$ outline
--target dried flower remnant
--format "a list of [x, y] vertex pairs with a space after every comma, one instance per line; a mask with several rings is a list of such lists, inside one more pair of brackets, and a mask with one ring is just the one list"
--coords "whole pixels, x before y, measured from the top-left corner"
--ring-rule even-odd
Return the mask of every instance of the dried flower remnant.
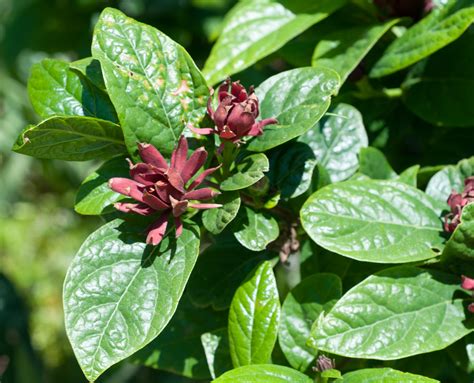
[[[469, 278], [465, 276], [461, 276], [462, 280], [461, 286], [463, 289], [471, 291], [474, 298], [474, 279]], [[472, 303], [468, 306], [468, 310], [472, 313], [474, 313], [474, 303]]]
[[132, 179], [124, 178], [112, 178], [109, 182], [109, 187], [114, 191], [134, 199], [136, 203], [121, 202], [114, 205], [121, 212], [141, 214], [145, 216], [160, 213], [159, 217], [148, 229], [146, 244], [158, 245], [165, 234], [170, 213], [174, 218], [176, 229], [176, 237], [180, 236], [183, 228], [180, 216], [185, 213], [188, 207], [200, 209], [216, 208], [222, 205], [209, 203], [197, 203], [192, 201], [208, 200], [220, 193], [208, 187], [196, 189], [205, 179], [209, 175], [213, 173], [218, 167], [205, 170], [193, 180], [191, 180], [207, 160], [207, 151], [202, 147], [194, 151], [192, 155], [187, 160], [188, 144], [186, 138], [181, 136], [177, 147], [173, 152], [169, 166], [159, 151], [153, 145], [138, 143], [139, 154], [143, 162], [135, 164], [130, 163], [130, 175]]
[[320, 372], [327, 371], [325, 370], [335, 369], [335, 360], [331, 359], [324, 355], [319, 355], [316, 361], [316, 365], [317, 366], [313, 367], [313, 371]]
[[190, 126], [191, 130], [198, 134], [208, 135], [213, 133], [218, 134], [220, 138], [237, 144], [240, 143], [242, 138], [248, 136], [258, 136], [262, 134], [265, 126], [271, 124], [276, 124], [277, 120], [273, 118], [265, 119], [257, 122], [256, 120], [259, 114], [259, 102], [252, 87], [248, 91], [238, 81], [232, 82], [229, 77], [218, 89], [218, 105], [215, 111], [212, 106], [212, 98], [214, 91], [211, 91], [211, 95], [208, 100], [207, 110], [209, 115], [215, 124], [215, 128], [203, 128], [201, 129]]
[[465, 186], [463, 192], [459, 193], [455, 191], [452, 192], [448, 198], [447, 202], [450, 207], [450, 211], [444, 218], [444, 230], [449, 233], [452, 233], [461, 222], [461, 216], [463, 208], [470, 203], [474, 202], [474, 175], [465, 179]]

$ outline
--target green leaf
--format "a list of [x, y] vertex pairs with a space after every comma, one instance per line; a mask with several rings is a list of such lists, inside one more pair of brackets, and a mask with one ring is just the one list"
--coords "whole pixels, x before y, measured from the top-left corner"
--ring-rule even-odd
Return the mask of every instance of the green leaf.
[[87, 378], [92, 382], [108, 368], [129, 356], [153, 340], [165, 327], [173, 316], [199, 252], [199, 239], [196, 226], [190, 227], [186, 225], [181, 236], [177, 239], [170, 235], [165, 237], [158, 247], [148, 246], [143, 243], [146, 226], [127, 223], [118, 219], [106, 224], [88, 237], [69, 267], [64, 286], [64, 306], [66, 329], [77, 359]]
[[265, 261], [252, 271], [245, 281], [238, 287], [231, 304], [229, 314], [229, 342], [231, 358], [234, 366], [238, 367], [250, 364], [262, 364], [270, 361], [271, 354], [276, 342], [280, 317], [280, 305], [277, 287], [271, 262]]
[[407, 67], [428, 56], [447, 45], [458, 38], [467, 29], [474, 19], [474, 7], [472, 7], [472, 0], [451, 0], [444, 6], [434, 8], [429, 15], [410, 28], [401, 37], [397, 39], [390, 45], [381, 58], [374, 66], [370, 73], [370, 77], [381, 77], [395, 72]]
[[320, 273], [309, 276], [302, 281], [294, 288], [290, 292], [287, 296], [282, 306], [281, 320], [279, 331], [279, 343], [282, 350], [291, 366], [296, 369], [305, 372], [312, 363], [316, 357], [317, 350], [306, 345], [306, 343], [310, 335], [312, 325], [323, 311], [328, 311], [342, 295], [342, 284], [340, 278], [333, 274]]
[[317, 244], [329, 250], [356, 260], [379, 263], [396, 263], [413, 262], [432, 258], [438, 255], [443, 246], [442, 227], [440, 218], [442, 207], [436, 202], [419, 190], [399, 182], [371, 180], [359, 180], [333, 184], [325, 187], [313, 194], [302, 207], [301, 218], [304, 229]]
[[288, 367], [271, 364], [261, 364], [257, 365], [250, 365], [237, 368], [227, 372], [211, 383], [234, 383], [236, 382], [243, 383], [310, 383], [314, 382], [309, 377], [299, 372]]
[[390, 165], [387, 160], [385, 156], [379, 149], [370, 147], [360, 149], [359, 160], [360, 164], [359, 167], [359, 172], [368, 176], [373, 179], [386, 180], [393, 179], [397, 178], [397, 174]]
[[260, 115], [262, 119], [269, 118], [274, 118], [278, 119], [278, 124], [265, 126], [263, 135], [256, 137], [249, 142], [247, 149], [252, 151], [263, 152], [282, 144], [304, 133], [313, 127], [329, 108], [331, 97], [337, 93], [340, 83], [340, 79], [336, 72], [326, 68], [315, 68], [307, 67], [286, 71], [271, 77], [254, 90], [260, 101]]
[[106, 86], [122, 126], [128, 150], [135, 158], [137, 154], [137, 142], [147, 142], [153, 145], [164, 154], [169, 155], [174, 148], [187, 123], [197, 125], [205, 113], [205, 105], [209, 92], [204, 79], [191, 58], [183, 48], [161, 32], [150, 26], [137, 22], [115, 9], [106, 8], [102, 13], [95, 28], [92, 49], [93, 57], [100, 61]]
[[217, 209], [209, 209], [204, 211], [202, 217], [203, 224], [206, 229], [213, 234], [216, 235], [222, 232], [229, 223], [237, 216], [241, 203], [239, 192], [226, 192], [216, 197], [215, 202], [222, 205], [222, 207]]
[[199, 257], [195, 270], [190, 278], [188, 294], [193, 303], [199, 306], [206, 307], [210, 305], [216, 310], [223, 310], [229, 307], [233, 296], [237, 288], [244, 280], [250, 271], [261, 261], [269, 258], [269, 253], [256, 253], [243, 248], [232, 236], [230, 240], [221, 237], [217, 237], [216, 242], [206, 249]]
[[15, 152], [41, 158], [71, 161], [84, 161], [94, 159], [106, 159], [125, 152], [122, 132], [119, 126], [111, 122], [90, 117], [50, 117], [37, 125], [25, 128], [18, 138], [13, 148]]
[[308, 144], [312, 149], [318, 161], [318, 164], [322, 165], [329, 174], [332, 182], [337, 182], [348, 178], [356, 172], [358, 165], [358, 160], [357, 156], [360, 149], [368, 146], [368, 139], [360, 112], [355, 108], [346, 104], [340, 104], [321, 120], [317, 126], [307, 132], [305, 135], [301, 136], [299, 140]]
[[392, 26], [396, 24], [399, 20], [391, 20], [383, 24], [369, 25], [359, 26], [346, 29], [339, 29], [329, 34], [324, 36], [316, 46], [313, 54], [312, 61], [312, 66], [322, 66], [330, 68], [336, 71], [341, 76], [341, 83], [345, 82], [347, 78], [377, 42]]
[[474, 174], [474, 157], [471, 158], [462, 160], [456, 165], [450, 165], [437, 172], [430, 180], [426, 188], [426, 193], [437, 200], [444, 204], [447, 209], [447, 200], [452, 191], [461, 192], [464, 188], [464, 179]]
[[447, 242], [442, 254], [442, 258], [451, 258], [453, 257], [472, 261], [474, 258], [474, 203], [470, 203], [463, 208], [461, 218], [461, 222], [457, 227]]
[[172, 319], [162, 333], [153, 341], [137, 353], [131, 358], [134, 363], [138, 363], [144, 366], [167, 371], [190, 378], [199, 379], [208, 379], [210, 375], [205, 354], [201, 342], [201, 335], [206, 332], [221, 328], [226, 325], [227, 316], [222, 312], [218, 313], [210, 309], [197, 308], [191, 304], [188, 298], [184, 295]]
[[323, 351], [354, 358], [366, 358], [382, 360], [392, 360], [443, 349], [471, 332], [472, 320], [467, 322], [465, 306], [467, 299], [458, 298], [455, 293], [460, 292], [459, 277], [436, 271], [404, 266], [391, 268], [371, 276], [347, 292], [335, 305], [327, 315], [321, 316], [311, 335], [311, 344]]
[[280, 383], [311, 383], [314, 381], [307, 376], [299, 372], [287, 367], [277, 365], [263, 364], [258, 365], [250, 365], [237, 368], [226, 373], [212, 382], [215, 383]]
[[406, 169], [398, 176], [397, 180], [415, 188], [417, 187], [417, 176], [420, 169], [420, 165], [415, 165]]
[[252, 251], [261, 251], [266, 249], [267, 245], [277, 239], [279, 235], [279, 229], [278, 222], [268, 213], [255, 211], [248, 206], [244, 206], [240, 211], [234, 226], [234, 232], [235, 238], [239, 241], [241, 245]]
[[344, 5], [345, 0], [324, 0], [310, 10], [313, 14], [295, 14], [277, 1], [269, 0], [246, 0], [238, 3], [227, 15], [223, 23], [222, 31], [205, 64], [203, 71], [206, 78], [210, 84], [214, 84], [235, 73], [239, 72], [275, 51], [319, 21], [325, 18], [331, 13]]
[[343, 378], [334, 382], [337, 383], [439, 383], [439, 381], [418, 375], [415, 375], [410, 373], [406, 373], [389, 368], [372, 368], [370, 369], [362, 369], [344, 374]]
[[285, 146], [271, 154], [270, 161], [270, 171], [269, 175], [272, 186], [279, 190], [281, 199], [288, 199], [295, 198], [306, 192], [310, 188], [312, 180], [313, 172], [317, 162], [314, 154], [310, 146], [306, 144], [297, 142], [292, 142], [290, 146]]
[[232, 370], [232, 364], [229, 353], [228, 329], [226, 327], [215, 331], [202, 334], [201, 341], [205, 352], [209, 370], [212, 378], [214, 379], [227, 371]]
[[269, 162], [267, 157], [262, 153], [258, 153], [249, 155], [238, 161], [236, 167], [236, 172], [226, 179], [220, 184], [220, 189], [224, 191], [233, 191], [246, 188], [254, 184], [265, 176], [263, 174], [269, 170]]
[[93, 85], [102, 90], [106, 92], [106, 89], [103, 77], [102, 70], [100, 66], [100, 62], [92, 57], [89, 57], [72, 62], [69, 66], [70, 69], [79, 73], [90, 81]]
[[129, 178], [129, 167], [124, 157], [120, 156], [109, 160], [88, 176], [82, 183], [77, 193], [74, 210], [80, 214], [87, 215], [98, 215], [114, 211], [112, 204], [123, 198], [122, 195], [111, 190], [108, 184], [109, 179], [116, 177], [120, 177]]
[[[474, 84], [474, 67], [472, 63], [474, 59], [474, 51], [472, 47], [474, 43], [474, 33], [473, 29], [468, 29], [458, 40], [417, 65], [413, 69], [402, 85], [403, 93], [403, 100], [408, 109], [422, 119], [434, 125], [455, 127], [459, 126], [472, 127], [474, 123], [474, 112], [472, 108], [472, 88]], [[474, 21], [474, 6], [472, 10]]]
[[59, 60], [49, 59], [45, 59], [40, 62], [33, 65], [28, 83], [28, 92], [33, 106], [36, 112], [43, 118], [47, 118], [53, 116], [83, 116], [96, 117], [114, 122], [117, 122], [117, 116], [113, 106], [107, 94], [82, 77], [69, 69], [69, 64]]

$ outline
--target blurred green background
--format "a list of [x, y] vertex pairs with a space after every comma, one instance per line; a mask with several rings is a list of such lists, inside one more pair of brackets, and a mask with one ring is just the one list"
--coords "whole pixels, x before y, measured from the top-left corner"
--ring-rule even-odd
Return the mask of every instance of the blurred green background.
[[[76, 190], [82, 180], [98, 164], [44, 161], [12, 153], [11, 148], [19, 132], [28, 124], [37, 122], [37, 118], [30, 106], [26, 90], [26, 85], [31, 65], [47, 56], [70, 61], [89, 56], [93, 26], [101, 10], [108, 6], [118, 8], [134, 18], [157, 27], [187, 48], [198, 64], [202, 66], [218, 33], [222, 17], [233, 4], [233, 0], [0, 0], [0, 374], [7, 367], [2, 383], [67, 382], [83, 382], [84, 378], [73, 355], [64, 330], [61, 293], [63, 281], [68, 264], [83, 241], [100, 223], [96, 217], [81, 217], [73, 211], [73, 204]], [[130, 365], [125, 363], [106, 375], [102, 381], [118, 383], [133, 382], [190, 382], [163, 373]]]

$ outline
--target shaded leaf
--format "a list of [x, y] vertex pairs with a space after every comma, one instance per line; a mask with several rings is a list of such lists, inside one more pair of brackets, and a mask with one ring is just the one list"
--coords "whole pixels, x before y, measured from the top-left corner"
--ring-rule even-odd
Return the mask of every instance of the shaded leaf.
[[243, 206], [238, 215], [234, 228], [234, 232], [235, 238], [239, 241], [241, 245], [252, 251], [261, 251], [266, 249], [267, 245], [277, 239], [279, 235], [279, 229], [278, 222], [270, 214], [263, 212], [258, 212], [247, 206]]
[[308, 131], [305, 135], [301, 136], [299, 140], [308, 144], [312, 149], [316, 157], [318, 164], [322, 165], [329, 174], [332, 182], [340, 181], [348, 178], [356, 172], [358, 165], [358, 160], [357, 155], [360, 149], [368, 146], [368, 138], [363, 123], [362, 116], [356, 108], [346, 104], [339, 104], [336, 108], [332, 109], [330, 115], [326, 115], [314, 128]]
[[306, 345], [306, 343], [309, 338], [312, 325], [323, 311], [328, 311], [342, 295], [342, 284], [340, 278], [333, 274], [320, 273], [309, 276], [302, 281], [294, 288], [290, 292], [287, 296], [282, 306], [281, 320], [279, 331], [279, 342], [282, 350], [291, 366], [296, 369], [305, 372], [315, 359], [317, 354], [317, 350]]
[[222, 204], [222, 208], [204, 210], [202, 217], [203, 224], [206, 229], [213, 234], [216, 235], [222, 232], [229, 223], [236, 217], [240, 207], [241, 201], [240, 196], [238, 192], [226, 192], [215, 198], [215, 203]]
[[394, 179], [397, 177], [397, 173], [393, 169], [388, 162], [385, 156], [378, 148], [369, 147], [361, 149], [359, 156], [359, 172], [373, 179], [385, 180]]
[[232, 362], [230, 358], [229, 351], [228, 330], [226, 326], [225, 328], [219, 329], [215, 331], [202, 334], [201, 339], [211, 376], [214, 379], [227, 371], [232, 370]]
[[90, 117], [50, 117], [37, 125], [25, 128], [18, 138], [13, 148], [16, 152], [40, 158], [55, 159], [70, 161], [84, 161], [94, 159], [106, 159], [125, 152], [122, 132], [119, 126], [111, 122]]
[[456, 39], [467, 29], [474, 19], [474, 7], [472, 7], [472, 0], [450, 0], [447, 4], [441, 7], [435, 7], [430, 14], [409, 29], [389, 46], [379, 61], [375, 64], [370, 73], [371, 77], [380, 77], [390, 74], [407, 67], [426, 57], [450, 43]]

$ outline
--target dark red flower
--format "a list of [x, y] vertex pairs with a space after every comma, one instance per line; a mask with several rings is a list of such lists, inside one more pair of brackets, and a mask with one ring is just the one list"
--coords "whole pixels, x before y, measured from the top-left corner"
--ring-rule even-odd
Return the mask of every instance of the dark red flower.
[[132, 179], [124, 178], [111, 178], [108, 185], [114, 191], [134, 199], [136, 203], [121, 202], [114, 205], [118, 210], [126, 213], [130, 212], [142, 215], [149, 215], [159, 212], [160, 216], [148, 229], [146, 243], [156, 245], [162, 240], [167, 227], [169, 215], [173, 215], [176, 227], [176, 238], [182, 234], [182, 223], [180, 216], [190, 207], [199, 209], [216, 208], [222, 206], [217, 204], [205, 204], [192, 202], [196, 200], [208, 200], [220, 193], [210, 188], [195, 189], [204, 181], [204, 179], [218, 168], [211, 168], [204, 171], [192, 181], [193, 177], [203, 165], [207, 158], [207, 151], [202, 147], [194, 151], [192, 155], [187, 160], [188, 146], [186, 138], [181, 136], [177, 147], [172, 154], [170, 165], [156, 148], [149, 144], [138, 143], [139, 154], [143, 162], [135, 164], [130, 163], [130, 175]]
[[387, 16], [392, 17], [410, 17], [416, 20], [420, 19], [433, 8], [434, 5], [432, 0], [374, 0], [374, 2]]
[[448, 198], [447, 202], [450, 207], [450, 212], [444, 218], [444, 227], [445, 231], [450, 233], [454, 231], [461, 221], [461, 216], [463, 208], [468, 204], [474, 202], [474, 175], [465, 179], [465, 186], [463, 192], [459, 193], [453, 190], [453, 191]]
[[[473, 291], [474, 291], [474, 279], [469, 278], [463, 275], [461, 278], [462, 278], [462, 280], [461, 287], [466, 290]], [[468, 310], [473, 313], [474, 313], [474, 303], [472, 303], [468, 306]]]
[[215, 124], [215, 128], [208, 128], [200, 129], [190, 126], [191, 130], [199, 134], [218, 134], [220, 138], [236, 143], [240, 142], [240, 139], [247, 136], [257, 136], [262, 134], [264, 126], [277, 123], [277, 119], [271, 118], [265, 119], [257, 122], [256, 120], [259, 114], [259, 101], [251, 86], [249, 93], [246, 90], [239, 82], [232, 82], [228, 78], [218, 89], [218, 105], [215, 112], [212, 107], [212, 99], [213, 91], [211, 91], [211, 96], [208, 101], [207, 112]]

